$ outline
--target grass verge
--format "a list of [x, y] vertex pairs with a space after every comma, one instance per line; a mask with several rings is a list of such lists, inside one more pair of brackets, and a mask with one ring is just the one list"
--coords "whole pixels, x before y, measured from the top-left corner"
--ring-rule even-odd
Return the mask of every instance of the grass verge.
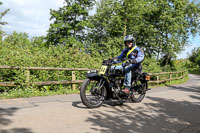
[[[69, 86], [59, 86], [55, 87], [54, 85], [54, 89], [51, 89], [52, 86], [43, 86], [45, 87], [41, 87], [40, 89], [32, 87], [28, 87], [24, 89], [20, 89], [18, 88], [12, 89], [9, 91], [2, 93], [0, 93], [0, 99], [4, 99], [19, 98], [31, 97], [40, 96], [50, 96], [55, 95], [72, 94], [78, 94], [80, 92], [79, 89], [71, 89], [71, 87]], [[175, 85], [179, 84], [184, 83], [190, 78], [188, 77], [183, 78], [185, 79], [176, 80], [169, 82], [161, 84], [153, 85], [154, 86], [150, 85], [149, 84], [149, 88], [153, 88], [165, 86], [171, 85]]]
[[[56, 95], [71, 94], [75, 94], [80, 92], [79, 89], [72, 89], [68, 87], [62, 86], [63, 87], [58, 87], [55, 89], [56, 88], [49, 90], [50, 86], [45, 86], [41, 88], [40, 89], [32, 87], [28, 87], [24, 89], [15, 88], [10, 90], [6, 92], [0, 93], [0, 99], [4, 99], [19, 98], [23, 98], [39, 96], [49, 96]], [[46, 89], [47, 88], [49, 89]]]
[[172, 85], [176, 85], [184, 83], [188, 81], [189, 77], [188, 76], [183, 79], [177, 80], [176, 80], [169, 82], [159, 84], [155, 85], [149, 85], [149, 88], [153, 88], [167, 86]]
[[190, 68], [188, 72], [191, 74], [193, 74], [200, 75], [200, 68]]

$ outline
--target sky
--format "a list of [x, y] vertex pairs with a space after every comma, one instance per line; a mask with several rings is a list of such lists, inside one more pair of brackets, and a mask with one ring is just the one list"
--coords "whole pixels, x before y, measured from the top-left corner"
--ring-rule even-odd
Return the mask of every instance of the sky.
[[[0, 7], [0, 12], [8, 8], [11, 10], [4, 16], [2, 20], [9, 23], [1, 28], [7, 33], [5, 34], [10, 34], [14, 31], [19, 32], [23, 32], [28, 33], [29, 37], [40, 36], [46, 35], [47, 31], [49, 28], [50, 23], [51, 23], [49, 19], [50, 17], [50, 9], [54, 9], [56, 10], [63, 6], [64, 0], [0, 0], [4, 3]], [[187, 58], [187, 53], [191, 53], [191, 50], [195, 47], [200, 47], [200, 36], [198, 35], [194, 38], [190, 37], [190, 46], [186, 47], [184, 51], [180, 54], [178, 55], [178, 59], [185, 58]], [[89, 14], [93, 14], [95, 12], [94, 10]]]
[[2, 7], [5, 10], [7, 8], [11, 9], [10, 10], [3, 18], [2, 20], [9, 23], [1, 28], [8, 34], [12, 33], [13, 31], [22, 32], [28, 33], [30, 37], [36, 36], [40, 36], [45, 35], [47, 30], [48, 30], [50, 23], [50, 19], [49, 21], [50, 15], [50, 9], [58, 9], [58, 8], [63, 6], [64, 0], [0, 0], [1, 1], [3, 2], [3, 5], [0, 6], [0, 11], [2, 11]]
[[193, 38], [191, 35], [189, 41], [190, 41], [190, 45], [184, 48], [186, 49], [182, 52], [180, 52], [182, 53], [178, 55], [178, 59], [184, 59], [188, 57], [188, 54], [191, 54], [192, 49], [194, 49], [196, 47], [200, 47], [200, 35], [198, 34], [197, 33], [196, 37]]

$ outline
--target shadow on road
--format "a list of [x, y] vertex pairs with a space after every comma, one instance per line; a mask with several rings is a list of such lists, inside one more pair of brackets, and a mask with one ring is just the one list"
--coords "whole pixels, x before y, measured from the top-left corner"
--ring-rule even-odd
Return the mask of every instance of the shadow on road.
[[1, 127], [5, 127], [11, 124], [13, 121], [8, 118], [15, 115], [13, 114], [20, 109], [16, 108], [9, 108], [3, 109], [5, 108], [0, 108], [0, 133], [33, 133], [30, 129], [24, 128], [15, 128], [7, 130], [2, 130]]
[[[108, 105], [111, 106], [119, 106], [123, 105], [124, 102], [114, 101], [105, 101], [102, 106]], [[84, 105], [83, 104], [81, 101], [74, 101], [73, 103], [72, 101], [72, 106], [77, 108], [88, 109], [90, 108], [88, 108]]]
[[15, 129], [5, 130], [0, 130], [0, 133], [34, 133], [30, 130], [25, 128], [13, 128]]
[[176, 86], [169, 86], [169, 88], [173, 90], [177, 90], [187, 92], [191, 92], [188, 96], [197, 102], [183, 101], [178, 101], [170, 99], [158, 97], [147, 96], [145, 99], [148, 99], [148, 103], [141, 103], [125, 104], [122, 106], [117, 106], [113, 105], [109, 106], [111, 104], [104, 104], [105, 108], [103, 111], [99, 109], [94, 109], [89, 111], [91, 115], [86, 121], [93, 124], [91, 128], [94, 132], [115, 133], [200, 133], [200, 86], [196, 85], [192, 85], [198, 82], [199, 77], [194, 76], [196, 77], [192, 79], [184, 85]]
[[[200, 124], [197, 124], [200, 122], [199, 118], [200, 118], [200, 103], [193, 103], [186, 101], [181, 101], [167, 100], [162, 98], [146, 97], [152, 101], [151, 103], [145, 103], [145, 106], [134, 107], [134, 105], [141, 103], [131, 104], [133, 105], [113, 106], [109, 107], [109, 109], [105, 109], [108, 111], [90, 110], [91, 117], [86, 120], [93, 124], [92, 130], [107, 133], [123, 133], [121, 132], [128, 133], [156, 133], [164, 133], [162, 132], [171, 133], [178, 133], [176, 132], [182, 133], [186, 131], [190, 130], [194, 133], [200, 132]], [[198, 127], [193, 127], [196, 125]], [[199, 127], [199, 129], [196, 128]]]
[[[114, 100], [116, 101], [105, 101], [103, 105], [102, 106], [108, 105], [111, 106], [119, 106], [123, 105], [124, 101], [118, 101]], [[81, 101], [74, 101], [73, 103], [72, 101], [72, 106], [77, 108], [88, 109], [90, 108], [88, 108], [84, 105], [83, 104]]]
[[198, 94], [199, 96], [200, 94], [200, 86], [189, 86], [185, 87], [181, 86], [169, 86], [170, 88], [175, 89], [181, 91], [194, 92]]
[[0, 126], [4, 125], [3, 126], [9, 125], [12, 121], [6, 118], [8, 116], [13, 116], [13, 114], [19, 109], [15, 108], [10, 108], [6, 109], [0, 108]]
[[81, 101], [74, 101], [76, 102], [72, 102], [72, 106], [78, 108], [88, 109], [86, 106], [85, 107]]

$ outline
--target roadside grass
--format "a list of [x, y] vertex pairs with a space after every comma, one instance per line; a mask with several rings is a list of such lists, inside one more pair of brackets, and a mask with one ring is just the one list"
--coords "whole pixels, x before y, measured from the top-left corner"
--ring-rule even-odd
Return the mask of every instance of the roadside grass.
[[[78, 94], [81, 92], [79, 91], [80, 85], [77, 85], [77, 89], [71, 89], [71, 86], [69, 85], [67, 86], [61, 85], [56, 87], [54, 86], [45, 86], [40, 88], [40, 89], [32, 87], [28, 87], [24, 89], [15, 88], [10, 90], [10, 91], [2, 93], [0, 93], [0, 99], [4, 99], [19, 98], [23, 98], [39, 96], [47, 96], [71, 94]], [[149, 88], [153, 88], [165, 86], [181, 84], [187, 82], [187, 81], [189, 78], [188, 76], [183, 79], [173, 81], [160, 84], [156, 84], [152, 85], [149, 84]], [[52, 89], [50, 88], [54, 88], [54, 90]]]
[[169, 82], [157, 84], [151, 85], [149, 85], [149, 88], [164, 87], [165, 86], [176, 85], [184, 83], [188, 81], [189, 77], [188, 76], [184, 78], [185, 79], [176, 80]]
[[200, 68], [189, 68], [188, 72], [191, 74], [193, 74], [200, 75]]
[[53, 89], [49, 89], [52, 87], [50, 86], [45, 86], [41, 88], [40, 89], [32, 87], [28, 87], [24, 89], [15, 88], [10, 90], [6, 92], [0, 93], [0, 99], [6, 99], [19, 98], [23, 98], [39, 96], [48, 96], [59, 95], [72, 94], [76, 94], [80, 92], [79, 89], [71, 89], [71, 87], [67, 86], [62, 86], [62, 87], [60, 86]]

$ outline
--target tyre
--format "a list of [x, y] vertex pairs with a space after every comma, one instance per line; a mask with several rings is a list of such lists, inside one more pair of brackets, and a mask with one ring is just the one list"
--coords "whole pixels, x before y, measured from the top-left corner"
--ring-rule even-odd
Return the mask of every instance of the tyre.
[[147, 82], [137, 81], [136, 83], [135, 81], [132, 85], [133, 87], [132, 94], [131, 98], [133, 102], [137, 103], [142, 101], [145, 96], [147, 88]]
[[97, 108], [101, 106], [102, 105], [105, 98], [107, 94], [106, 89], [104, 85], [104, 81], [100, 79], [100, 80], [95, 79], [97, 80], [89, 79], [90, 78], [86, 79], [85, 79], [82, 84], [80, 90], [80, 97], [84, 105], [88, 107], [89, 108]]

